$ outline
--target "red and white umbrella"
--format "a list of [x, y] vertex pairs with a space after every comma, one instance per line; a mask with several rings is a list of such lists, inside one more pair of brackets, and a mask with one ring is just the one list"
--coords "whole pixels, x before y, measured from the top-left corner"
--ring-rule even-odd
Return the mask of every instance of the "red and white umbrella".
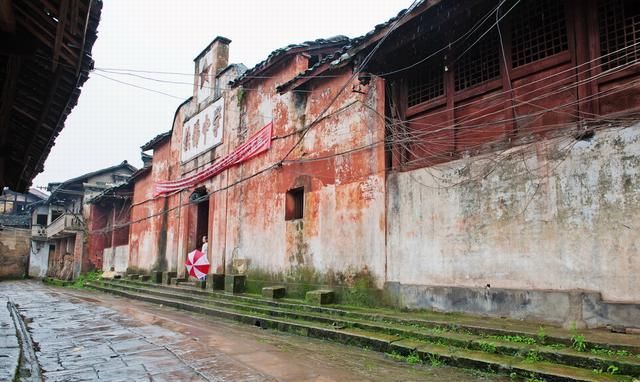
[[197, 278], [201, 280], [205, 278], [210, 268], [210, 264], [206, 255], [202, 252], [196, 249], [188, 254], [185, 263], [187, 270], [189, 275]]

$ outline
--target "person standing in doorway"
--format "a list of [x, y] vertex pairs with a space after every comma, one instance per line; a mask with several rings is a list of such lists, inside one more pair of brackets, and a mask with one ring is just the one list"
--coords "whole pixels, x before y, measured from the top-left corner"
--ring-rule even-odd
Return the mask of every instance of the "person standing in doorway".
[[205, 234], [202, 238], [202, 247], [201, 252], [205, 254], [205, 256], [208, 255], [208, 244], [207, 237]]

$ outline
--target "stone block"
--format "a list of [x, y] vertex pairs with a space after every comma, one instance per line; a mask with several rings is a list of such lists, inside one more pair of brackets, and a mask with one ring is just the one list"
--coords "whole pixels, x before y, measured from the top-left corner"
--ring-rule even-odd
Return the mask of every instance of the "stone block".
[[159, 271], [152, 271], [151, 274], [151, 282], [156, 283], [162, 283], [162, 278], [163, 272]]
[[306, 293], [306, 301], [312, 304], [318, 305], [322, 305], [329, 304], [333, 303], [334, 301], [335, 294], [333, 290], [313, 290], [315, 291], [310, 291]]
[[164, 271], [163, 273], [162, 271], [162, 283], [167, 285], [171, 284], [171, 280], [176, 277], [177, 277], [177, 272]]
[[262, 290], [262, 296], [265, 297], [275, 299], [284, 298], [286, 293], [286, 288], [283, 286], [271, 286], [267, 287], [263, 287]]
[[198, 280], [194, 281], [194, 286], [199, 289], [205, 289], [206, 287], [206, 281], [204, 280]]
[[127, 277], [129, 280], [137, 280], [139, 279], [139, 275], [137, 274], [128, 274]]
[[225, 291], [232, 293], [243, 293], [245, 289], [245, 285], [246, 277], [245, 275], [225, 275]]
[[234, 258], [232, 261], [232, 271], [234, 274], [243, 275], [246, 273], [249, 264], [249, 260], [248, 259], [244, 259]]
[[216, 290], [224, 290], [225, 288], [225, 274], [208, 274], [207, 277], [207, 286], [209, 289]]
[[151, 276], [147, 275], [141, 275], [139, 278], [140, 281], [146, 282], [150, 280]]

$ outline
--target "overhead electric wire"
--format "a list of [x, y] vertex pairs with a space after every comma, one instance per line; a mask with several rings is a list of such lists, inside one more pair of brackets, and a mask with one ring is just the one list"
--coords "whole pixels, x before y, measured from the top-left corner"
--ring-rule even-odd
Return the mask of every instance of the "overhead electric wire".
[[[327, 106], [318, 116], [314, 121], [304, 127], [301, 137], [282, 160], [266, 167], [261, 170], [246, 177], [242, 177], [235, 182], [227, 185], [226, 187], [221, 187], [206, 194], [194, 201], [182, 204], [149, 216], [127, 224], [127, 225], [167, 213], [180, 207], [206, 200], [212, 195], [218, 192], [226, 190], [230, 188], [271, 170], [278, 168], [283, 164], [296, 163], [303, 163], [309, 161], [329, 159], [336, 156], [348, 154], [382, 144], [390, 145], [399, 141], [387, 141], [387, 138], [354, 148], [319, 157], [292, 159], [287, 159], [289, 155], [303, 140], [307, 132], [318, 123], [318, 119], [324, 117], [323, 115], [333, 105], [349, 84], [367, 64], [370, 59], [384, 41], [389, 34], [393, 32], [395, 26], [403, 18], [399, 18], [389, 29], [385, 35], [372, 51], [368, 54], [349, 79]], [[460, 126], [458, 121], [448, 121], [441, 124], [449, 124], [442, 129], [460, 131], [485, 128], [489, 126], [507, 122], [515, 122], [529, 118], [533, 118], [524, 122], [524, 125], [531, 124], [540, 118], [544, 113], [553, 112], [562, 112], [569, 115], [572, 113], [559, 110], [568, 106], [572, 106], [583, 102], [611, 95], [637, 85], [637, 83], [633, 82], [628, 84], [594, 93], [587, 97], [575, 100], [552, 108], [545, 108], [539, 105], [530, 104], [534, 101], [553, 95], [612, 74], [625, 69], [634, 63], [615, 68], [613, 70], [600, 72], [580, 81], [572, 82], [569, 86], [558, 89], [554, 89], [542, 95], [539, 95], [531, 100], [518, 100], [517, 97], [510, 97], [512, 101], [519, 102], [525, 105], [536, 107], [541, 109], [540, 111], [518, 117], [505, 119], [502, 121], [493, 121], [467, 126]], [[507, 89], [500, 94], [510, 93], [515, 94], [514, 90], [526, 86], [530, 86], [534, 83], [545, 80], [558, 75], [566, 71], [575, 71], [581, 66], [590, 64], [596, 60], [601, 59], [607, 55], [603, 55], [588, 62], [573, 66], [566, 70], [538, 80], [524, 84], [519, 87]], [[411, 133], [399, 142], [414, 143], [420, 144], [419, 140], [426, 135], [433, 134], [433, 131], [415, 134]], [[566, 126], [574, 126], [577, 121], [568, 121], [570, 122], [551, 125], [547, 124], [534, 132], [541, 132], [559, 130], [557, 127]], [[598, 116], [593, 114], [593, 119], [577, 116], [578, 120], [590, 120], [594, 122], [601, 121], [616, 121], [617, 119], [604, 116]], [[392, 121], [392, 123], [387, 122], [388, 117], [382, 116], [385, 120], [385, 127], [392, 130], [401, 125], [411, 121]], [[571, 142], [575, 142], [575, 130], [567, 130], [564, 136], [557, 136], [553, 138], [567, 139], [571, 138]], [[492, 11], [488, 14], [490, 15], [496, 12], [496, 21], [493, 26], [499, 26], [499, 22], [506, 14], [499, 18], [499, 7], [507, 0], [504, 0]], [[530, 93], [537, 92], [542, 89], [567, 81], [567, 78], [561, 78], [540, 88], [533, 89]], [[409, 67], [402, 68], [397, 71], [379, 74], [381, 76], [392, 74], [408, 69], [422, 63], [424, 59], [413, 64]], [[505, 149], [505, 151], [521, 148], [525, 146], [510, 146]], [[603, 64], [601, 63], [594, 67], [588, 67], [585, 72], [593, 70]], [[472, 45], [472, 46], [488, 33], [486, 30]], [[457, 105], [454, 109], [461, 107], [468, 107], [469, 103], [462, 105]], [[471, 139], [467, 141], [457, 141], [463, 143], [474, 143]], [[438, 147], [439, 142], [428, 142]], [[416, 161], [429, 159], [428, 158], [415, 158]], [[405, 14], [410, 13], [411, 8], [417, 3], [414, 3]], [[487, 102], [487, 99], [483, 99], [476, 102]], [[471, 122], [479, 118], [463, 121], [466, 122]], [[432, 150], [432, 154], [441, 155], [441, 154]], [[503, 112], [509, 108], [505, 108], [496, 112]], [[441, 111], [444, 112], [450, 112], [451, 108]], [[517, 5], [520, 0], [513, 6], [507, 13]], [[628, 49], [633, 46], [628, 46], [620, 50]], [[523, 105], [509, 106], [513, 108]], [[177, 193], [184, 191], [180, 190], [175, 192]], [[483, 25], [486, 19], [479, 26]], [[372, 108], [370, 110], [378, 111]], [[465, 52], [471, 48], [470, 46]], [[492, 96], [500, 96], [498, 94]], [[518, 97], [522, 97], [521, 93]], [[192, 76], [195, 74], [188, 74]], [[270, 78], [270, 76], [264, 78]]]

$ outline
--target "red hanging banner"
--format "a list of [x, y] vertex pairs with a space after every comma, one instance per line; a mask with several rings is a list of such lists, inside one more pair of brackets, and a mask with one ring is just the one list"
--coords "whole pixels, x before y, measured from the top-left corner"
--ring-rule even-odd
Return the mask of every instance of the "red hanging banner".
[[271, 140], [273, 123], [271, 122], [264, 127], [244, 143], [236, 148], [233, 152], [222, 158], [200, 172], [190, 176], [174, 181], [156, 182], [154, 186], [154, 195], [158, 196], [194, 186], [218, 174], [226, 169], [241, 163], [269, 149], [271, 145]]

